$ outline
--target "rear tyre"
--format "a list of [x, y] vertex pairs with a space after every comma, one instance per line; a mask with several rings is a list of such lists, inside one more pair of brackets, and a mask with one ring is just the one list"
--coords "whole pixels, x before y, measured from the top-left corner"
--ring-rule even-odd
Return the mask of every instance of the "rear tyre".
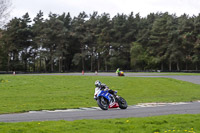
[[121, 97], [119, 97], [118, 100], [119, 108], [121, 109], [125, 109], [129, 106], [128, 105], [125, 99]]
[[107, 99], [103, 97], [98, 97], [97, 99], [97, 103], [99, 107], [103, 110], [108, 110], [109, 104]]

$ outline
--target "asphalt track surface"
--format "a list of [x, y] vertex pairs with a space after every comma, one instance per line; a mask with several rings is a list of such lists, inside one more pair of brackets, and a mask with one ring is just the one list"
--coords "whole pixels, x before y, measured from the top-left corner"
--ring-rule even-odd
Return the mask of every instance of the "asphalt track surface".
[[[118, 118], [139, 117], [158, 116], [158, 115], [179, 114], [200, 114], [200, 102], [196, 101], [197, 102], [192, 102], [176, 104], [165, 104], [157, 106], [142, 107], [136, 106], [130, 106], [126, 109], [125, 110], [117, 109], [110, 109], [106, 111], [101, 110], [97, 108], [83, 109], [85, 108], [78, 110], [73, 110], [51, 111], [40, 111], [36, 112], [34, 111], [25, 113], [5, 114], [0, 115], [0, 122], [14, 122], [33, 121], [37, 121], [58, 120], [68, 120], [68, 121], [84, 119], [99, 119]], [[159, 74], [150, 74], [136, 73], [138, 74], [132, 73], [126, 73], [126, 76], [137, 77], [154, 77], [173, 78], [179, 80], [181, 80], [194, 83], [196, 84], [200, 84], [200, 76], [162, 76]], [[98, 73], [97, 75], [93, 73], [86, 73], [82, 76], [116, 76], [115, 74], [111, 73]], [[83, 75], [80, 73], [69, 73], [67, 74], [38, 74], [41, 75]]]
[[0, 122], [14, 122], [35, 121], [45, 121], [49, 120], [53, 121], [60, 120], [65, 120], [70, 121], [84, 119], [101, 119], [118, 118], [139, 117], [158, 116], [158, 115], [179, 114], [199, 114], [200, 112], [200, 102], [192, 102], [190, 103], [177, 104], [171, 105], [167, 105], [151, 107], [143, 107], [131, 106], [124, 110], [118, 109], [110, 109], [106, 111], [100, 110], [101, 109], [87, 110], [68, 111], [48, 112], [42, 111], [38, 112], [26, 113], [12, 114], [8, 114], [0, 115]]

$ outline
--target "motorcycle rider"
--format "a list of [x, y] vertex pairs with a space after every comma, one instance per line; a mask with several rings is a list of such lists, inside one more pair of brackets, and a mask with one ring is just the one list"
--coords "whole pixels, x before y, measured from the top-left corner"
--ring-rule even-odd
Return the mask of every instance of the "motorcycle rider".
[[120, 76], [120, 72], [121, 72], [119, 67], [116, 71], [116, 75]]
[[94, 99], [97, 100], [97, 92], [100, 90], [108, 90], [109, 93], [113, 95], [116, 95], [117, 91], [114, 91], [110, 89], [109, 88], [106, 84], [102, 84], [98, 79], [96, 82], [95, 80], [95, 86], [96, 86], [94, 95]]

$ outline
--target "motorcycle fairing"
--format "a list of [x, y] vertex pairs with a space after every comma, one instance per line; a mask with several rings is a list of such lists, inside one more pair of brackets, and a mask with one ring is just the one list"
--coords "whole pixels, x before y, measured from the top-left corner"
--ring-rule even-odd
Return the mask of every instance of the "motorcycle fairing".
[[109, 104], [109, 108], [118, 108], [119, 107], [118, 103], [114, 100], [116, 99], [113, 99], [114, 101], [111, 100], [112, 95], [107, 91], [98, 91], [97, 93], [97, 97], [102, 96], [106, 98], [107, 100], [108, 98]]
[[109, 93], [107, 92], [109, 91], [100, 91], [97, 93], [97, 97], [102, 96], [106, 98], [106, 100], [107, 98], [110, 103], [111, 99], [110, 97], [113, 96]]

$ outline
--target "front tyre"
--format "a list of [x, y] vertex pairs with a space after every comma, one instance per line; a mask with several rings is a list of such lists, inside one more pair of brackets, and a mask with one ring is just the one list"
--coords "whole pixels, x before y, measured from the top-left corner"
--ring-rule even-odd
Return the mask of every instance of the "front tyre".
[[97, 103], [99, 107], [103, 110], [108, 110], [109, 104], [108, 105], [108, 100], [106, 98], [102, 97], [98, 97], [97, 99]]
[[125, 109], [129, 106], [128, 105], [125, 99], [121, 97], [119, 97], [118, 100], [119, 108], [121, 109]]

